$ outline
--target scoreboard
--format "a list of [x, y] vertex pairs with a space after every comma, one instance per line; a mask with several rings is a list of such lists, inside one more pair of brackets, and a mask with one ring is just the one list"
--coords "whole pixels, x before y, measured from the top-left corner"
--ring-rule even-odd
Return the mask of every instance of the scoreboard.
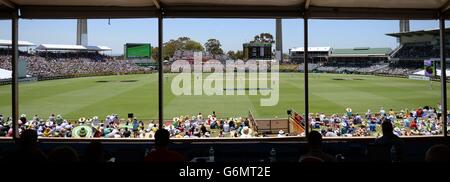
[[152, 49], [151, 44], [147, 43], [128, 43], [124, 45], [124, 54], [125, 58], [130, 59], [128, 58], [135, 59], [143, 59], [147, 58], [150, 59], [152, 55]]

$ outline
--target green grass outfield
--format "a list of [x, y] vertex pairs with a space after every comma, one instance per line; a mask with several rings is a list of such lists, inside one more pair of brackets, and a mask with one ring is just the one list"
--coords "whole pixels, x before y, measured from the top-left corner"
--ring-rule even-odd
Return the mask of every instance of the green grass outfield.
[[[157, 118], [158, 89], [157, 84], [157, 74], [142, 74], [136, 75], [106, 76], [81, 78], [25, 83], [21, 83], [19, 88], [20, 94], [20, 113], [25, 113], [30, 117], [35, 114], [46, 117], [52, 113], [61, 114], [66, 118], [76, 119], [83, 116], [87, 117], [98, 116], [103, 119], [107, 114], [116, 113], [123, 118], [127, 117], [127, 113], [133, 112], [139, 119], [152, 119]], [[364, 113], [369, 109], [377, 112], [382, 106], [387, 110], [391, 109], [398, 110], [405, 108], [415, 108], [420, 106], [429, 105], [435, 107], [439, 101], [440, 95], [440, 87], [439, 82], [433, 82], [430, 90], [430, 82], [397, 78], [357, 75], [315, 74], [310, 74], [310, 112], [343, 113], [346, 107], [351, 107], [354, 112]], [[164, 79], [165, 86], [164, 101], [164, 110], [166, 119], [185, 114], [193, 115], [201, 112], [206, 116], [214, 110], [219, 117], [246, 116], [250, 109], [257, 118], [286, 118], [286, 109], [291, 108], [303, 113], [304, 104], [303, 73], [280, 73], [280, 96], [278, 105], [267, 107], [260, 106], [260, 98], [265, 96], [252, 96], [248, 95], [240, 96], [173, 96], [170, 87], [171, 81], [176, 74], [165, 74], [169, 77]], [[10, 116], [11, 106], [11, 85], [0, 86], [0, 113]]]

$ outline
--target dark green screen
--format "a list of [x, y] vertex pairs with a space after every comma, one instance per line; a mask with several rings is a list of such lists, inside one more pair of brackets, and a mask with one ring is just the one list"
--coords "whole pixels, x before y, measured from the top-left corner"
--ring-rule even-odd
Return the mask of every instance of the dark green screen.
[[151, 45], [149, 44], [139, 44], [137, 45], [127, 45], [126, 50], [128, 59], [129, 58], [138, 58], [151, 57]]

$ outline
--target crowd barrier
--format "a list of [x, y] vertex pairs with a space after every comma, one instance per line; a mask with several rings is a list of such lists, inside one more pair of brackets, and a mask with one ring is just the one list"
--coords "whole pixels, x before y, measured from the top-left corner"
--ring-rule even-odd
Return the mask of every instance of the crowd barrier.
[[[299, 157], [308, 151], [305, 137], [268, 137], [266, 138], [231, 138], [209, 139], [172, 139], [170, 148], [181, 153], [186, 156], [189, 160], [196, 157], [207, 156], [210, 148], [214, 148], [217, 161], [259, 161], [268, 157], [272, 148], [276, 149], [277, 155], [277, 161], [298, 161]], [[40, 138], [38, 145], [45, 152], [49, 152], [54, 148], [63, 145], [72, 147], [81, 154], [86, 150], [88, 144], [93, 141], [101, 141], [106, 151], [116, 158], [116, 162], [131, 162], [142, 161], [146, 150], [154, 145], [154, 140], [150, 139], [86, 139]], [[366, 153], [368, 146], [375, 141], [375, 138], [362, 138], [324, 138], [324, 143], [323, 147], [324, 151], [332, 155], [340, 154], [345, 157], [345, 161], [370, 161]], [[441, 137], [404, 137], [405, 145], [405, 161], [423, 161], [427, 150], [433, 145], [441, 143], [448, 143], [449, 140], [446, 140]], [[0, 151], [15, 147], [14, 141], [10, 139], [0, 139]]]
[[289, 121], [286, 117], [286, 119], [282, 118], [284, 119], [259, 119], [255, 120], [255, 124], [256, 122], [258, 127], [258, 132], [261, 134], [279, 134], [277, 133], [281, 130], [286, 133], [290, 133]]

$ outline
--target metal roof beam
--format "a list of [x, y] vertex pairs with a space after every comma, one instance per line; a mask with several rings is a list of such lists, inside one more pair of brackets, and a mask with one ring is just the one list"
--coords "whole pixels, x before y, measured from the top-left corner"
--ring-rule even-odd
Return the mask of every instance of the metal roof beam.
[[2, 4], [12, 9], [15, 9], [17, 7], [15, 3], [14, 3], [9, 0], [0, 0], [0, 4]]
[[447, 11], [450, 7], [450, 0], [447, 0], [439, 9], [441, 13], [443, 13]]
[[313, 19], [366, 19], [389, 20], [408, 19], [425, 20], [436, 19], [438, 18], [438, 14], [435, 9], [416, 9], [394, 8], [393, 9], [387, 8], [347, 8], [325, 7], [320, 7], [310, 6], [308, 11], [309, 13], [309, 17]]
[[172, 18], [300, 18], [302, 14], [299, 14], [299, 11], [303, 11], [303, 6], [299, 7], [282, 7], [260, 6], [202, 6], [192, 6], [181, 5], [177, 6], [169, 6], [165, 7], [165, 17]]
[[[166, 6], [159, 4], [160, 8], [165, 10], [164, 16], [168, 18], [303, 18], [302, 14], [305, 10], [303, 5], [295, 7], [281, 7], [259, 6], [188, 6], [184, 5], [174, 6]], [[116, 7], [74, 6], [20, 6], [21, 18], [39, 19], [88, 18], [154, 18], [158, 16], [160, 9], [157, 9], [157, 6], [139, 7]], [[436, 9], [411, 9], [399, 8], [395, 9], [381, 8], [348, 8], [318, 7], [309, 5], [308, 11], [308, 17], [312, 19], [384, 19], [388, 20], [409, 19], [425, 19], [423, 20], [437, 19], [439, 15]]]
[[75, 6], [66, 7], [64, 6], [20, 6], [21, 14], [21, 18], [30, 19], [81, 19], [85, 18], [89, 19], [108, 18], [152, 18], [157, 17], [157, 13], [158, 11], [155, 6], [141, 7], [113, 7]]
[[152, 0], [155, 5], [157, 9], [161, 9], [161, 4], [159, 0]]
[[305, 10], [309, 10], [308, 9], [310, 5], [311, 0], [306, 0], [304, 8]]

